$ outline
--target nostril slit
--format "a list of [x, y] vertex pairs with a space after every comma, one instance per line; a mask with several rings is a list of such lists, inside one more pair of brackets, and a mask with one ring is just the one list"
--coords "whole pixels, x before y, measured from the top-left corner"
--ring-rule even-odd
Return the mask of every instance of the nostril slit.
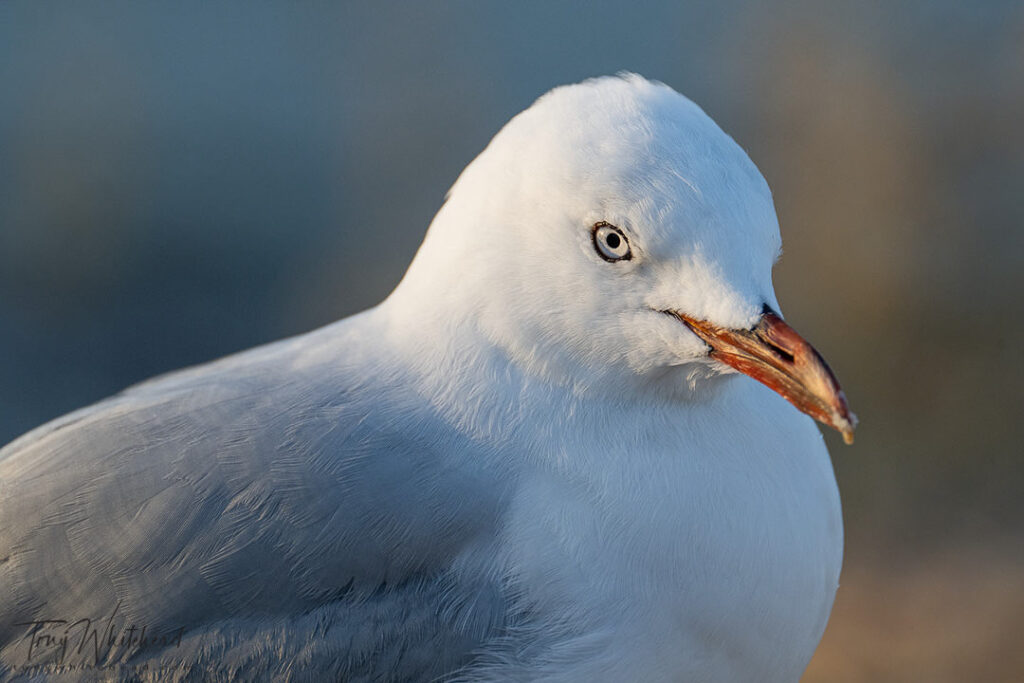
[[768, 347], [782, 360], [788, 363], [793, 363], [795, 359], [793, 354], [774, 344], [769, 341], [765, 340]]

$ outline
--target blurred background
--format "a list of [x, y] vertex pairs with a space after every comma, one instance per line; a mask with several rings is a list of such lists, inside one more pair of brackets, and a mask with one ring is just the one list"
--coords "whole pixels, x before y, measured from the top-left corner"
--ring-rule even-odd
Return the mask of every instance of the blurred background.
[[786, 249], [775, 282], [788, 319], [821, 349], [841, 379], [862, 422], [853, 448], [827, 433], [843, 498], [847, 535], [846, 565], [832, 620], [804, 681], [1024, 681], [1024, 674], [1024, 189], [1024, 5], [1019, 1], [858, 2], [578, 3], [449, 1], [444, 3], [220, 4], [34, 3], [0, 2], [0, 444], [47, 420], [155, 374], [317, 327], [381, 301], [399, 280], [452, 181], [507, 120], [552, 86], [627, 69], [663, 81], [693, 98], [748, 151], [773, 187]]

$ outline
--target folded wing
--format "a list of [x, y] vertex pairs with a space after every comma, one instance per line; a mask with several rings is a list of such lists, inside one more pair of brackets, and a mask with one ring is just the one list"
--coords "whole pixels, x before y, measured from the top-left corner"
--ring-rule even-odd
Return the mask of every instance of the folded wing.
[[[27, 664], [34, 634], [59, 634], [67, 625], [38, 625], [41, 620], [89, 620], [98, 627], [146, 627], [152, 637], [170, 636], [156, 644], [119, 644], [97, 653], [90, 642], [85, 654], [115, 666], [153, 659], [193, 670], [249, 675], [304, 663], [343, 675], [434, 676], [464, 664], [474, 649], [499, 629], [505, 611], [498, 586], [457, 567], [467, 545], [494, 536], [503, 498], [495, 477], [472, 460], [472, 448], [435, 416], [410, 406], [401, 381], [364, 364], [346, 365], [335, 358], [299, 363], [304, 344], [295, 339], [151, 382], [38, 429], [0, 451], [0, 673]], [[86, 655], [41, 647], [37, 638], [33, 661], [80, 661]], [[72, 646], [84, 627], [70, 633]]]

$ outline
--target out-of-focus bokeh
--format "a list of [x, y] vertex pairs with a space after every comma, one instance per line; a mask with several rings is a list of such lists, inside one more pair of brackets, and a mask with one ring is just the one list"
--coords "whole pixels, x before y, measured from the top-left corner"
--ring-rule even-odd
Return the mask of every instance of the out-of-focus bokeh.
[[319, 326], [379, 302], [399, 280], [451, 182], [504, 122], [552, 86], [628, 69], [665, 82], [695, 99], [750, 152], [773, 188], [786, 248], [775, 281], [787, 318], [826, 353], [862, 420], [853, 448], [827, 434], [845, 506], [847, 564], [829, 629], [804, 681], [1024, 681], [1024, 206], [1024, 6], [1017, 0], [966, 3], [949, 0], [899, 2], [537, 3], [502, 2], [273, 4], [33, 3], [0, 3], [0, 441], [149, 376]]

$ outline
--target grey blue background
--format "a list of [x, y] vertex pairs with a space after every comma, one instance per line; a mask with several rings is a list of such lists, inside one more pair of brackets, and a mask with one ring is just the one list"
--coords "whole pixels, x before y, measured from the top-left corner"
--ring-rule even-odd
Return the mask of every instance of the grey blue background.
[[694, 99], [746, 148], [773, 188], [786, 248], [775, 283], [788, 320], [816, 344], [837, 371], [862, 422], [853, 448], [828, 434], [847, 516], [847, 569], [827, 637], [804, 680], [1019, 680], [1024, 674], [1019, 638], [1024, 622], [1024, 138], [1024, 5], [1016, 1], [618, 3], [482, 2], [464, 0], [440, 3], [58, 3], [17, 1], [0, 3], [0, 442], [148, 376], [311, 329], [377, 303], [397, 283], [452, 181], [505, 121], [555, 85], [627, 69], [666, 82]]

